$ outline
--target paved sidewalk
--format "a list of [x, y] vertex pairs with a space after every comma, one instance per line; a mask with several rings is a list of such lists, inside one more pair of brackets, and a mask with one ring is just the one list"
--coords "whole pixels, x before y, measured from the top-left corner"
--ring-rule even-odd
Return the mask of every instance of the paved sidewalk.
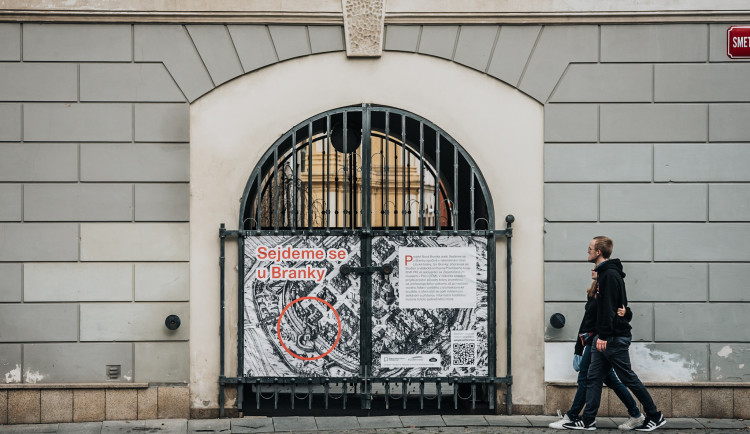
[[[21, 425], [0, 425], [0, 434], [9, 433], [131, 434], [150, 433], [175, 434], [210, 433], [253, 433], [284, 432], [305, 433], [309, 432], [364, 433], [478, 433], [499, 432], [517, 434], [561, 433], [546, 426], [559, 418], [551, 416], [434, 415], [413, 416], [382, 416], [360, 417], [351, 416], [333, 417], [249, 417], [233, 419], [198, 419], [194, 420], [178, 419], [126, 421]], [[731, 419], [668, 418], [667, 424], [658, 432], [720, 433], [743, 431], [750, 432], [750, 421]], [[616, 426], [626, 418], [599, 417], [597, 421], [597, 428], [618, 432]]]

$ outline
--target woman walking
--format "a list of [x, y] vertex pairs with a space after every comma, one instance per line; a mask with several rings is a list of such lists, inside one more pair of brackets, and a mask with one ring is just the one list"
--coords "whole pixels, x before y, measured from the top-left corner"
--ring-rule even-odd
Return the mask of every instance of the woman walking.
[[[575, 350], [575, 356], [581, 356], [578, 369], [577, 390], [571, 408], [559, 420], [548, 425], [551, 429], [564, 429], [563, 424], [568, 423], [576, 419], [585, 405], [588, 369], [591, 361], [591, 348], [596, 322], [596, 307], [597, 273], [592, 269], [592, 277], [593, 281], [587, 292], [587, 299], [584, 316], [580, 325]], [[617, 428], [624, 430], [631, 430], [638, 426], [644, 421], [644, 417], [638, 409], [634, 399], [628, 390], [617, 377], [611, 368], [604, 381], [607, 386], [612, 389], [628, 410], [630, 418]], [[624, 306], [618, 309], [617, 314], [629, 322], [632, 317], [632, 313], [628, 307]]]

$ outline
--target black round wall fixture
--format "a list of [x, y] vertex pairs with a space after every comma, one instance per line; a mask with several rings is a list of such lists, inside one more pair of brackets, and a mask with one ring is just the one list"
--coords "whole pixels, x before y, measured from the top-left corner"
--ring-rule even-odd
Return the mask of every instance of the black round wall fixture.
[[550, 323], [554, 328], [559, 329], [564, 327], [566, 320], [564, 315], [560, 313], [554, 313], [550, 318]]
[[181, 324], [181, 319], [176, 315], [170, 315], [166, 318], [165, 323], [166, 327], [170, 330], [175, 330], [179, 328]]

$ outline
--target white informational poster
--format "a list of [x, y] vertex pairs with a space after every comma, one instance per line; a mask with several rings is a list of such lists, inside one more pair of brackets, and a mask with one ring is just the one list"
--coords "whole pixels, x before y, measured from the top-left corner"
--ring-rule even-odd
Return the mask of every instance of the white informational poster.
[[475, 308], [477, 304], [477, 266], [476, 249], [472, 247], [399, 247], [399, 308], [404, 309], [431, 309], [446, 308], [450, 309], [469, 308]]

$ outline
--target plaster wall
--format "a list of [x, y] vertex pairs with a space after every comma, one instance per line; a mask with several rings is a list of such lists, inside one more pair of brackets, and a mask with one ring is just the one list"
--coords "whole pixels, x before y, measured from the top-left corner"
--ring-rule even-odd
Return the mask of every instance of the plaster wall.
[[[399, 53], [386, 53], [377, 60], [350, 60], [342, 53], [330, 53], [277, 64], [234, 80], [206, 94], [191, 105], [191, 184], [190, 230], [191, 284], [191, 398], [193, 407], [217, 407], [219, 367], [219, 344], [216, 339], [219, 322], [219, 270], [216, 264], [219, 253], [218, 227], [224, 222], [231, 229], [237, 227], [241, 196], [249, 176], [262, 155], [279, 136], [304, 119], [332, 108], [363, 103], [388, 105], [408, 110], [428, 119], [445, 130], [464, 147], [477, 163], [487, 182], [493, 198], [498, 227], [503, 227], [504, 216], [511, 213], [517, 218], [514, 227], [513, 274], [522, 277], [513, 284], [513, 361], [524, 368], [514, 372], [514, 403], [541, 405], [544, 401], [543, 376], [543, 332], [538, 326], [543, 320], [543, 231], [543, 111], [541, 105], [517, 90], [494, 79], [458, 65], [430, 57]], [[229, 245], [227, 257], [227, 282], [228, 306], [234, 306], [237, 289], [237, 250]], [[236, 354], [232, 354], [232, 343], [236, 341], [236, 317], [234, 311], [226, 318], [230, 329], [226, 342], [230, 352], [227, 358], [227, 376], [236, 374]], [[505, 274], [504, 240], [498, 243], [497, 272], [498, 291], [504, 290]], [[505, 372], [504, 338], [498, 341], [499, 374]], [[505, 305], [498, 305], [498, 324], [505, 324]], [[502, 325], [497, 336], [506, 336]]]

